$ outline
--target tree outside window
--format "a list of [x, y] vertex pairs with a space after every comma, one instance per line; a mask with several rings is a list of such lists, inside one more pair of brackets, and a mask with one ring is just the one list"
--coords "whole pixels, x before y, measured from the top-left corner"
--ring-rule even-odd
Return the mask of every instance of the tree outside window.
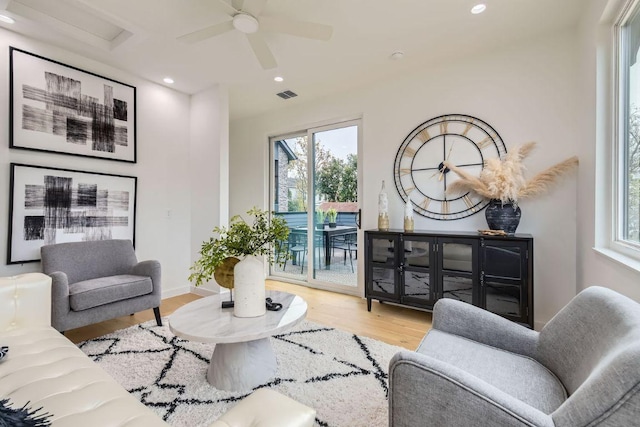
[[624, 227], [625, 239], [632, 242], [640, 243], [640, 108], [633, 106], [629, 115], [629, 128], [627, 146], [625, 150], [626, 164], [625, 170], [626, 176], [626, 183], [625, 187], [626, 197], [626, 207], [625, 211], [626, 221], [626, 226]]
[[618, 56], [619, 66], [621, 73], [619, 92], [621, 101], [620, 115], [618, 119], [620, 124], [622, 140], [618, 141], [618, 186], [619, 202], [617, 208], [617, 220], [619, 233], [614, 240], [618, 240], [635, 245], [640, 245], [640, 64], [637, 59], [640, 51], [640, 7], [636, 6], [624, 19], [620, 27], [620, 50]]

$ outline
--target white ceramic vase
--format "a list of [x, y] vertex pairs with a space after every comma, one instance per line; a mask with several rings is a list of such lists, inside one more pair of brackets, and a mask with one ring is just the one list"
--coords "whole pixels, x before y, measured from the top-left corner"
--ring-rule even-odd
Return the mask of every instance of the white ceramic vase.
[[262, 260], [254, 256], [247, 256], [235, 265], [234, 270], [234, 295], [235, 299], [234, 306], [234, 316], [239, 317], [257, 317], [266, 314], [265, 293], [265, 281], [264, 268]]

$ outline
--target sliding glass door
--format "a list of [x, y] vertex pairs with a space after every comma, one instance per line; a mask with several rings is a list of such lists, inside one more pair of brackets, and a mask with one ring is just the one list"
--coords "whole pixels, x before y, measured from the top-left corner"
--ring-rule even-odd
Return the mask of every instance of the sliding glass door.
[[272, 266], [270, 274], [275, 278], [300, 282], [319, 288], [354, 294], [361, 294], [362, 286], [358, 278], [359, 252], [358, 156], [360, 121], [349, 121], [270, 138], [271, 164], [271, 196], [272, 210], [286, 219], [290, 229], [289, 241], [282, 243], [277, 265]]

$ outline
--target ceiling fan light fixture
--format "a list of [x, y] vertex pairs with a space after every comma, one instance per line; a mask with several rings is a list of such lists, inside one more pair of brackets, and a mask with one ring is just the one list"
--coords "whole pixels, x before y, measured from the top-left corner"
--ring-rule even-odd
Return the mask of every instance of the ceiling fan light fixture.
[[275, 78], [274, 76], [274, 81], [277, 82], [283, 82], [284, 80], [284, 78], [280, 76], [276, 76]]
[[259, 25], [258, 20], [254, 17], [248, 14], [244, 13], [239, 13], [233, 17], [233, 27], [241, 32], [246, 34], [250, 34], [254, 33], [258, 31]]

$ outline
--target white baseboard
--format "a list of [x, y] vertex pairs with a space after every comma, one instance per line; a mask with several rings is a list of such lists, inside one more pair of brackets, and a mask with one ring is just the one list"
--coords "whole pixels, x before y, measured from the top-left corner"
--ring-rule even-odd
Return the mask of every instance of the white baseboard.
[[182, 287], [178, 287], [169, 289], [163, 289], [162, 292], [161, 299], [165, 299], [181, 295], [186, 294], [190, 292], [190, 290], [188, 286], [180, 286]]
[[218, 293], [210, 289], [199, 287], [191, 286], [190, 288], [190, 292], [194, 294], [202, 296], [206, 296], [217, 295]]

